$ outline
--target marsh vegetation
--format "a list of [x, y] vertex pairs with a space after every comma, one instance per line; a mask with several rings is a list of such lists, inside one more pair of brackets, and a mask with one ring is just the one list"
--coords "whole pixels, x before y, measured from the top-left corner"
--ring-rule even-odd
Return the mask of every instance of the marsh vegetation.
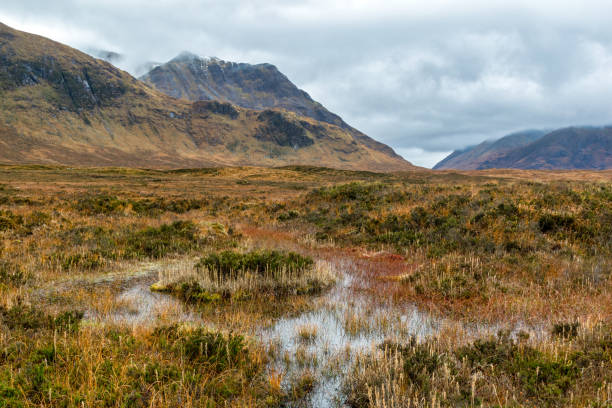
[[381, 174], [300, 167], [272, 169], [247, 168], [173, 171], [169, 172], [120, 169], [78, 169], [0, 166], [0, 407], [100, 406], [313, 407], [451, 407], [486, 406], [606, 407], [612, 402], [612, 294], [612, 177], [609, 173], [433, 173]]

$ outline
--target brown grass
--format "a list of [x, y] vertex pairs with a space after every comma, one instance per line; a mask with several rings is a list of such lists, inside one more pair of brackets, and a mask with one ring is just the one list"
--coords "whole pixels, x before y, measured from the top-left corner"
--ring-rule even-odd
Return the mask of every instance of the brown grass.
[[[366, 406], [468, 406], [481, 400], [483, 406], [556, 406], [548, 399], [531, 396], [503, 364], [495, 369], [467, 364], [456, 356], [460, 349], [474, 344], [482, 332], [467, 330], [465, 323], [528, 327], [534, 335], [521, 345], [542, 353], [537, 363], [579, 362], [582, 373], [560, 397], [558, 406], [607, 406], [612, 391], [609, 385], [610, 364], [596, 356], [608, 356], [605, 323], [612, 318], [610, 257], [604, 240], [590, 247], [566, 232], [546, 235], [537, 231], [537, 221], [524, 217], [515, 222], [499, 217], [481, 229], [468, 225], [477, 236], [488, 236], [496, 248], [490, 253], [460, 248], [438, 253], [434, 242], [421, 247], [373, 241], [374, 235], [356, 227], [366, 216], [379, 221], [390, 215], [407, 216], [418, 206], [428, 207], [444, 197], [461, 194], [469, 197], [467, 209], [485, 189], [497, 189], [495, 201], [515, 200], [520, 214], [579, 214], [587, 209], [586, 200], [564, 201], [571, 196], [587, 197], [598, 189], [610, 189], [610, 172], [490, 172], [378, 174], [307, 168], [235, 168], [174, 172], [126, 169], [70, 169], [62, 167], [1, 166], [0, 171], [0, 214], [11, 227], [0, 230], [0, 308], [3, 312], [0, 327], [0, 399], [28, 406], [54, 406], [76, 404], [118, 406], [132, 402], [138, 406], [278, 406], [291, 398], [305, 398], [322, 378], [309, 378], [312, 372], [290, 379], [266, 369], [268, 354], [254, 335], [279, 319], [319, 307], [311, 296], [297, 295], [274, 302], [268, 297], [199, 305], [194, 310], [198, 320], [159, 334], [156, 328], [171, 326], [180, 310], [171, 310], [150, 324], [134, 326], [106, 321], [104, 316], [134, 312], [142, 305], [119, 299], [136, 282], [149, 285], [160, 279], [170, 282], [192, 278], [213, 291], [251, 290], [262, 283], [252, 277], [233, 281], [209, 280], [192, 267], [205, 254], [226, 249], [264, 248], [298, 252], [320, 262], [313, 273], [326, 275], [330, 268], [351, 276], [351, 293], [366, 296], [367, 306], [351, 308], [340, 317], [347, 331], [357, 335], [391, 327], [405, 306], [415, 304], [446, 322], [427, 344], [432, 355], [450, 356], [427, 377], [427, 387], [408, 380], [402, 364], [408, 355], [397, 356], [388, 348], [362, 354], [346, 382], [347, 392], [364, 399]], [[341, 202], [309, 195], [313, 189], [350, 183], [379, 184], [390, 191], [407, 193], [407, 199], [377, 203], [350, 222], [325, 229], [323, 222], [308, 218], [310, 210], [324, 208], [349, 220], [366, 198]], [[191, 361], [180, 351], [190, 341], [195, 341], [203, 320], [205, 329], [227, 335], [245, 334], [245, 355], [234, 364], [217, 371], [211, 362]], [[167, 242], [149, 241], [141, 231], [179, 222], [193, 222], [193, 239], [171, 231]], [[326, 328], [301, 327], [292, 334], [304, 340], [297, 360], [313, 360], [310, 349]], [[77, 331], [48, 322], [75, 309], [101, 318], [84, 320]], [[114, 197], [122, 203], [117, 210], [78, 207], [83, 197]], [[578, 336], [570, 341], [548, 335], [554, 323], [580, 322]], [[531, 264], [504, 249], [508, 240], [532, 247]], [[351, 352], [316, 363], [336, 375], [342, 372], [341, 363], [350, 360]], [[143, 246], [156, 245], [153, 252], [127, 256], [130, 245], [126, 237], [140, 239]], [[202, 202], [201, 207], [180, 211], [174, 206], [186, 199]], [[17, 325], [14, 313], [21, 309], [51, 317], [25, 314]], [[602, 198], [594, 216], [605, 214], [610, 203]], [[138, 204], [155, 203], [152, 212], [138, 212]], [[453, 206], [434, 213], [441, 218], [452, 216]], [[294, 210], [299, 216], [283, 221], [278, 216]], [[385, 304], [388, 315], [368, 311]], [[576, 216], [578, 225], [592, 225], [586, 217]], [[450, 401], [459, 386], [464, 399]], [[410, 332], [395, 341], [406, 346]], [[46, 322], [37, 328], [27, 327], [37, 319]], [[105, 242], [117, 243], [107, 252]]]

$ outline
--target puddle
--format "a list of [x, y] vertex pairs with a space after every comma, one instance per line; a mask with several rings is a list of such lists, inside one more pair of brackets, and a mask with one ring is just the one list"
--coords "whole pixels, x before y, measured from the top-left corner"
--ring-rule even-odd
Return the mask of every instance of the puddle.
[[340, 282], [327, 295], [317, 300], [319, 309], [293, 318], [280, 319], [270, 328], [266, 328], [259, 333], [259, 337], [275, 351], [275, 357], [269, 369], [284, 376], [282, 386], [289, 389], [294, 378], [307, 369], [318, 381], [308, 400], [288, 406], [306, 406], [322, 408], [341, 407], [341, 388], [342, 376], [347, 373], [357, 354], [371, 350], [384, 341], [406, 339], [412, 334], [421, 340], [437, 331], [437, 322], [414, 307], [399, 308], [383, 304], [371, 309], [369, 300], [355, 294], [350, 288], [350, 275], [346, 272], [340, 272]]
[[318, 307], [315, 311], [307, 312], [297, 317], [280, 319], [272, 326], [261, 330], [256, 334], [273, 352], [274, 357], [269, 366], [270, 371], [283, 376], [282, 386], [288, 391], [293, 380], [305, 371], [309, 371], [318, 381], [306, 401], [295, 402], [288, 407], [303, 407], [322, 408], [343, 407], [341, 384], [358, 354], [371, 351], [386, 340], [405, 342], [412, 336], [421, 341], [449, 327], [456, 328], [463, 339], [475, 339], [482, 336], [495, 335], [500, 329], [509, 330], [514, 338], [521, 330], [537, 338], [546, 334], [541, 327], [529, 327], [523, 324], [507, 325], [502, 323], [494, 325], [477, 324], [469, 325], [446, 319], [435, 318], [411, 305], [399, 306], [383, 299], [374, 301], [351, 290], [352, 264], [338, 263], [339, 282], [329, 293], [314, 301]]
[[[322, 408], [343, 407], [341, 386], [343, 377], [351, 367], [357, 355], [371, 351], [386, 340], [404, 342], [414, 335], [420, 341], [436, 334], [443, 328], [456, 327], [464, 340], [489, 335], [494, 335], [501, 329], [509, 329], [514, 337], [520, 331], [526, 331], [535, 336], [543, 336], [544, 328], [531, 328], [521, 324], [510, 326], [502, 324], [492, 325], [479, 324], [469, 325], [443, 319], [437, 319], [411, 305], [398, 306], [384, 299], [373, 299], [357, 293], [352, 289], [352, 276], [355, 276], [354, 265], [347, 261], [340, 261], [335, 264], [339, 282], [324, 295], [313, 300], [316, 309], [295, 317], [279, 319], [270, 326], [260, 328], [253, 334], [269, 348], [273, 356], [268, 368], [270, 372], [282, 376], [282, 385], [287, 392], [296, 378], [308, 370], [317, 381], [307, 400], [300, 401], [288, 406]], [[170, 295], [151, 291], [149, 286], [157, 281], [160, 265], [152, 265], [130, 275], [116, 276], [107, 276], [83, 283], [98, 287], [116, 285], [120, 290], [111, 303], [112, 308], [105, 312], [90, 310], [85, 313], [85, 320], [95, 324], [106, 323], [134, 326], [150, 326], [188, 322], [200, 326], [205, 325], [196, 309]]]
[[150, 286], [158, 280], [158, 274], [161, 269], [174, 267], [181, 264], [174, 261], [174, 263], [145, 263], [126, 271], [96, 275], [86, 275], [59, 280], [50, 284], [46, 288], [35, 291], [34, 296], [39, 298], [50, 297], [60, 293], [78, 288], [87, 288], [94, 290], [109, 288], [113, 288], [113, 292], [118, 292], [107, 306], [108, 310], [101, 311], [92, 307], [84, 312], [84, 323], [99, 324], [124, 324], [130, 326], [154, 326], [162, 324], [171, 324], [188, 322], [203, 326], [199, 313], [192, 307], [170, 295], [151, 291]]
[[120, 306], [115, 310], [110, 313], [101, 314], [93, 311], [87, 311], [84, 317], [86, 321], [101, 323], [123, 324], [131, 326], [156, 326], [163, 323], [170, 324], [188, 322], [202, 324], [201, 320], [197, 313], [188, 307], [183, 302], [170, 295], [150, 291], [150, 283], [144, 284], [140, 283], [122, 292], [116, 297], [116, 301]]
[[171, 295], [150, 291], [150, 285], [157, 281], [157, 270], [134, 280], [122, 291], [115, 297], [116, 308], [108, 313], [100, 313], [89, 309], [85, 314], [84, 319], [89, 322], [100, 323], [124, 324], [131, 326], [154, 326], [164, 323], [170, 324], [188, 322], [203, 324], [195, 310]]

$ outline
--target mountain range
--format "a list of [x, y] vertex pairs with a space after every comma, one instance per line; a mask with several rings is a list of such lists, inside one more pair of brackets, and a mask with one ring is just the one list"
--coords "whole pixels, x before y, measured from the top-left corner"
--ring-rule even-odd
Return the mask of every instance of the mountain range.
[[206, 58], [185, 51], [165, 64], [160, 64], [139, 79], [172, 97], [195, 101], [214, 100], [226, 102], [249, 109], [260, 110], [271, 108], [281, 109], [322, 122], [337, 126], [351, 134], [354, 138], [372, 149], [384, 152], [392, 156], [396, 156], [391, 148], [369, 137], [345, 123], [342, 119], [311, 98], [309, 94], [296, 86], [272, 64], [253, 64], [229, 62], [212, 57]]
[[[352, 128], [296, 87], [272, 65], [235, 64], [209, 59], [206, 70], [193, 70], [203, 59], [186, 53], [144, 75], [142, 82], [107, 62], [46, 38], [16, 30], [0, 23], [0, 163], [50, 163], [70, 165], [147, 167], [164, 168], [251, 165], [275, 166], [294, 164], [307, 164], [339, 168], [384, 171], [408, 170], [415, 168], [387, 147]], [[204, 72], [214, 79], [208, 87], [202, 80]]]
[[495, 141], [486, 141], [478, 145], [455, 151], [433, 167], [437, 170], [451, 169], [468, 170], [478, 170], [498, 168], [552, 170], [563, 169], [576, 170], [580, 169], [599, 170], [612, 168], [612, 127], [571, 127], [552, 131], [536, 130], [525, 131], [512, 134]]
[[[125, 57], [112, 51], [89, 49], [89, 55], [46, 38], [15, 30], [0, 23], [0, 163], [23, 163], [164, 168], [256, 165], [273, 166], [304, 164], [356, 170], [401, 171], [416, 168], [389, 148], [352, 127], [296, 86], [273, 65], [236, 63], [185, 52], [165, 63], [148, 65], [148, 72], [138, 79], [112, 65]], [[496, 168], [533, 169], [612, 169], [612, 127], [573, 127], [556, 130], [529, 130], [455, 151], [436, 165], [434, 169], [474, 170]]]

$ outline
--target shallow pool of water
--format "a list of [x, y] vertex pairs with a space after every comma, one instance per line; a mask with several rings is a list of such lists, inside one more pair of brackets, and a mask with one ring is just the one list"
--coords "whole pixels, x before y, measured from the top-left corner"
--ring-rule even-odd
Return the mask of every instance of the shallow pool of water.
[[[275, 357], [270, 366], [270, 370], [283, 374], [283, 386], [289, 390], [292, 380], [305, 371], [311, 372], [318, 381], [307, 401], [298, 401], [294, 406], [307, 406], [324, 408], [341, 406], [341, 389], [342, 377], [348, 370], [357, 354], [371, 350], [387, 339], [399, 340], [414, 336], [421, 339], [432, 334], [437, 328], [436, 321], [414, 307], [408, 306], [402, 308], [392, 307], [383, 303], [371, 308], [371, 302], [363, 296], [356, 295], [350, 288], [351, 276], [344, 272], [338, 272], [340, 276], [339, 283], [325, 296], [317, 300], [318, 309], [296, 317], [280, 319], [272, 327], [264, 329], [258, 334], [259, 338], [273, 348]], [[311, 337], [302, 335], [302, 331], [315, 335]]]

